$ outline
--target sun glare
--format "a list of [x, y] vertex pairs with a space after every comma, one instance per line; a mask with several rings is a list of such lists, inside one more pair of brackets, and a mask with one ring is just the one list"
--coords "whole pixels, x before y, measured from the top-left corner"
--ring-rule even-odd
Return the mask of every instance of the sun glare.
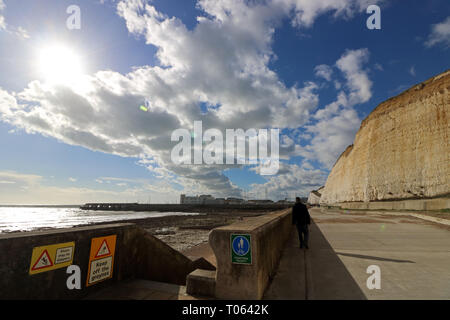
[[42, 77], [47, 81], [54, 84], [69, 84], [79, 79], [83, 72], [83, 66], [80, 57], [72, 50], [70, 48], [58, 45], [46, 47], [41, 49], [39, 53], [38, 62], [39, 71]]

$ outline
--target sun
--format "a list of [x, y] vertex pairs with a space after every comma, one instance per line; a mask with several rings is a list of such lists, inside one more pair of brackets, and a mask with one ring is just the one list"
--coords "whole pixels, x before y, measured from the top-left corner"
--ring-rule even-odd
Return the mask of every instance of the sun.
[[48, 82], [54, 84], [70, 84], [77, 81], [83, 74], [83, 64], [79, 55], [72, 49], [63, 45], [57, 45], [46, 46], [39, 50], [38, 61], [38, 67], [40, 75]]

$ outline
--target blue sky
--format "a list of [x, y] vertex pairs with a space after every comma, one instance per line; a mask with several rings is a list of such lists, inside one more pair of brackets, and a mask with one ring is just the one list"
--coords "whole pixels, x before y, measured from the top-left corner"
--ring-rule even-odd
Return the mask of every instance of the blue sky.
[[[76, 204], [91, 201], [126, 201], [177, 202], [181, 193], [262, 198], [266, 191], [273, 200], [302, 195], [324, 184], [330, 169], [339, 155], [352, 141], [361, 121], [382, 101], [450, 68], [450, 4], [445, 0], [415, 1], [320, 0], [316, 1], [275, 0], [257, 1], [206, 0], [52, 1], [0, 1], [0, 203], [47, 204]], [[177, 166], [170, 160], [170, 133], [177, 128], [191, 129], [195, 120], [202, 120], [205, 128], [231, 129], [244, 128], [281, 128], [281, 162], [278, 174], [271, 176], [260, 175], [255, 166]], [[38, 53], [44, 48], [65, 47], [69, 54], [55, 55], [54, 62], [70, 79], [51, 79], [49, 73], [54, 65], [45, 65]], [[381, 30], [370, 30], [365, 26], [368, 15], [365, 10], [370, 3], [381, 7]], [[81, 9], [81, 30], [68, 30], [66, 8], [75, 4]], [[75, 64], [70, 58], [73, 51], [83, 66], [78, 71], [68, 67]], [[138, 108], [148, 99], [152, 106], [147, 113]], [[217, 106], [207, 110], [206, 105]]]

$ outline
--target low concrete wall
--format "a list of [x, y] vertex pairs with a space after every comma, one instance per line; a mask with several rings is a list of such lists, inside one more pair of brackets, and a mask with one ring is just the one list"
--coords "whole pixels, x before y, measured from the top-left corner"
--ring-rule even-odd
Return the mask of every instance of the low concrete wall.
[[[261, 299], [268, 284], [270, 279], [275, 273], [283, 249], [289, 237], [292, 225], [291, 209], [281, 211], [272, 213], [242, 221], [230, 225], [217, 228], [211, 231], [209, 237], [209, 243], [215, 254], [217, 262], [216, 282], [215, 297], [221, 299]], [[252, 265], [232, 263], [231, 254], [231, 234], [249, 234], [251, 238]]]
[[134, 278], [166, 282], [181, 285], [185, 285], [187, 275], [191, 272], [197, 269], [211, 270], [215, 270], [215, 267], [203, 258], [192, 260], [166, 244], [162, 241], [151, 235], [141, 228], [136, 228], [136, 231], [128, 245], [130, 251], [129, 260], [134, 266], [132, 274]]
[[338, 203], [333, 206], [338, 206], [344, 209], [352, 209], [375, 210], [415, 210], [419, 211], [436, 210], [446, 209], [450, 208], [450, 198], [437, 198], [433, 199], [422, 199], [410, 200], [388, 201], [361, 202], [356, 202]]
[[[136, 278], [180, 284], [185, 284], [186, 276], [195, 269], [199, 268], [211, 270], [215, 268], [204, 259], [192, 260], [172, 248], [134, 224], [128, 223], [123, 223], [52, 230], [43, 232], [35, 232], [0, 234], [0, 252], [2, 256], [0, 260], [0, 299], [75, 299], [82, 298], [114, 282], [126, 279]], [[67, 278], [71, 275], [66, 273], [67, 267], [31, 275], [29, 273], [33, 248], [71, 241], [75, 242], [75, 247], [72, 264], [81, 267], [81, 289], [68, 289], [66, 284]], [[91, 239], [111, 235], [117, 235], [112, 278], [86, 288], [86, 283], [91, 245]]]

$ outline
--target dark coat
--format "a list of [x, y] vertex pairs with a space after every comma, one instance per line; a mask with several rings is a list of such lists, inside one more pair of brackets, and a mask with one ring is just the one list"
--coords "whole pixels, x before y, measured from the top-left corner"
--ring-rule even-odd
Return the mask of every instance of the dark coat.
[[292, 209], [292, 224], [303, 225], [311, 224], [310, 223], [310, 216], [307, 207], [302, 203], [295, 203], [294, 207]]

